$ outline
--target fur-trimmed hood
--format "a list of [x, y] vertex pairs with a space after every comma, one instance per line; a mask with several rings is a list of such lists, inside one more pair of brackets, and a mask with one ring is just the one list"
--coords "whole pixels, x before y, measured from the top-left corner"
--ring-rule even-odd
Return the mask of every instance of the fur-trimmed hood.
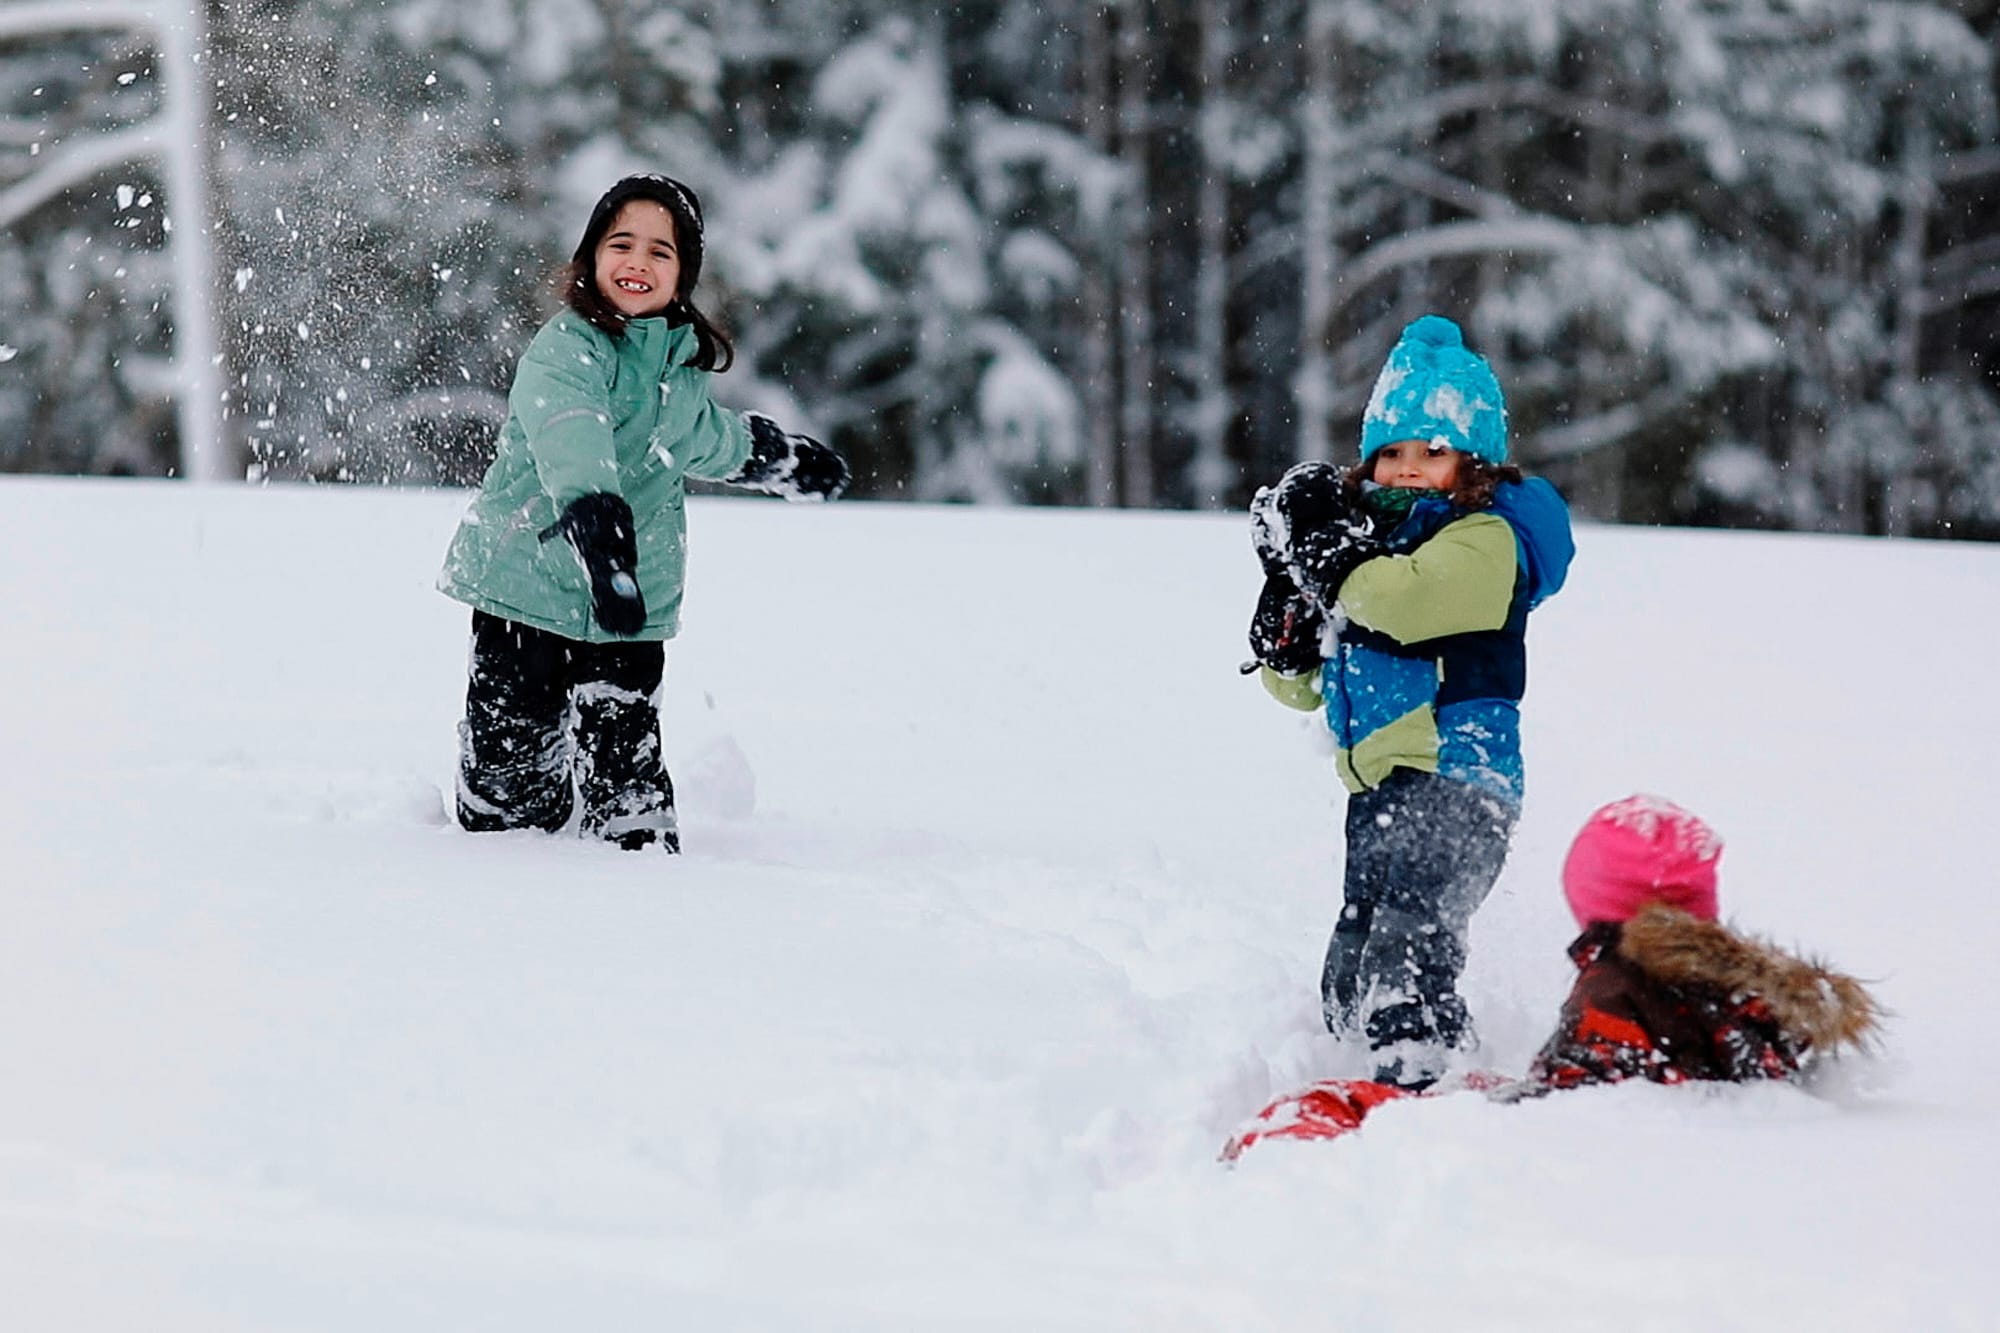
[[1789, 1037], [1820, 1054], [1831, 1054], [1842, 1047], [1869, 1047], [1879, 1035], [1883, 1012], [1860, 980], [1832, 970], [1816, 959], [1798, 957], [1761, 938], [1740, 933], [1718, 922], [1706, 921], [1678, 909], [1655, 903], [1643, 908], [1620, 928], [1617, 949], [1619, 956], [1661, 983], [1705, 987], [1733, 996], [1757, 995]]

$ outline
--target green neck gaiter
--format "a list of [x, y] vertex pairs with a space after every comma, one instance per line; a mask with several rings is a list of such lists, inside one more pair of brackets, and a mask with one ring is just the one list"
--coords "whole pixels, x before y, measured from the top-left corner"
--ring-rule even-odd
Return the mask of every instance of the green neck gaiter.
[[1364, 503], [1372, 512], [1398, 520], [1406, 518], [1417, 501], [1430, 492], [1420, 488], [1394, 487], [1377, 487], [1365, 492]]

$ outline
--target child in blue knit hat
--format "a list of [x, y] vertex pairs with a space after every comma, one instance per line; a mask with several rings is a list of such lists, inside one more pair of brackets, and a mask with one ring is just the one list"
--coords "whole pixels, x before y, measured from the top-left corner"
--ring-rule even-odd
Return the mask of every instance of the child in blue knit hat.
[[1344, 898], [1321, 975], [1323, 1011], [1334, 1034], [1367, 1039], [1381, 1081], [1419, 1089], [1444, 1074], [1452, 1052], [1474, 1045], [1470, 1016], [1457, 990], [1472, 916], [1503, 868], [1524, 791], [1517, 710], [1525, 687], [1525, 626], [1529, 611], [1562, 585], [1573, 550], [1566, 506], [1552, 486], [1509, 463], [1505, 398], [1488, 362], [1467, 348], [1457, 324], [1431, 314], [1409, 324], [1383, 366], [1363, 419], [1359, 464], [1344, 473], [1325, 462], [1299, 463], [1252, 502], [1254, 542], [1267, 576], [1250, 632], [1264, 684], [1277, 699], [1301, 710], [1324, 710], [1347, 800]]

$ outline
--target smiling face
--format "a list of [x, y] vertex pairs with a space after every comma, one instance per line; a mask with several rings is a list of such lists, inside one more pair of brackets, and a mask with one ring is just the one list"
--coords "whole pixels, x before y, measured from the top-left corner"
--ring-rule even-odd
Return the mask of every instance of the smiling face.
[[1460, 455], [1458, 451], [1432, 441], [1405, 440], [1385, 444], [1373, 458], [1372, 479], [1379, 485], [1411, 489], [1449, 490], [1456, 484]]
[[676, 297], [680, 276], [680, 262], [673, 217], [665, 207], [649, 200], [636, 199], [622, 205], [596, 249], [594, 273], [596, 285], [605, 298], [629, 319], [660, 315]]

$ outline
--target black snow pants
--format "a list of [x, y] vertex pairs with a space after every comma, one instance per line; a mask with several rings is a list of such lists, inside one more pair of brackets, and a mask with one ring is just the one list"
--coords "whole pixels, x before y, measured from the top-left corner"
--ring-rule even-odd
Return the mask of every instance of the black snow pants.
[[658, 642], [584, 643], [474, 610], [465, 715], [461, 724], [457, 804], [460, 825], [471, 832], [537, 827], [554, 833], [566, 826], [581, 794], [581, 832], [632, 849], [658, 844], [670, 851], [680, 850], [672, 786], [662, 758], [657, 700], [664, 672], [664, 645]]
[[1350, 796], [1347, 809], [1344, 902], [1328, 948], [1322, 976], [1323, 1009], [1328, 1030], [1340, 1035], [1362, 1033], [1378, 1053], [1407, 1045], [1439, 1051], [1473, 1045], [1469, 1014], [1455, 987], [1465, 964], [1470, 919], [1496, 882], [1505, 862], [1518, 813], [1513, 806], [1471, 785], [1423, 771], [1398, 768], [1376, 789]]

